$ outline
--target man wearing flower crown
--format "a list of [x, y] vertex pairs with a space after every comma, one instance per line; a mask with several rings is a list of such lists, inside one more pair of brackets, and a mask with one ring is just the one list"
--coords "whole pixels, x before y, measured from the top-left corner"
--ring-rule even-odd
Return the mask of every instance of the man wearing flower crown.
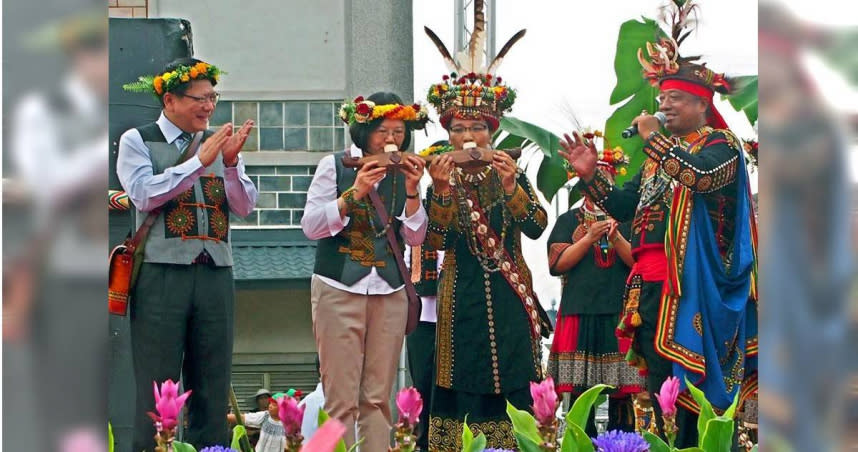
[[[726, 409], [737, 395], [742, 398], [756, 388], [756, 230], [741, 143], [729, 129], [713, 104], [713, 92], [727, 93], [731, 87], [727, 79], [702, 65], [679, 59], [674, 41], [665, 37], [650, 54], [652, 62], [640, 57], [646, 77], [660, 88], [659, 109], [667, 117], [664, 126], [669, 135], [661, 133], [656, 117], [644, 112], [633, 121], [645, 141], [643, 151], [648, 156], [639, 173], [622, 187], [617, 187], [595, 170], [597, 151], [576, 133], [574, 139], [566, 135], [561, 152], [581, 177], [579, 185], [585, 195], [619, 221], [632, 221], [631, 245], [635, 261], [626, 288], [624, 313], [617, 335], [634, 338], [627, 358], [647, 374], [647, 389], [652, 394], [671, 374], [696, 384], [717, 409]], [[677, 447], [697, 445], [696, 413], [699, 409], [686, 391], [679, 396]], [[661, 425], [661, 408], [654, 404]]]
[[[253, 210], [257, 196], [256, 188], [246, 175], [240, 151], [253, 125], [250, 119], [236, 132], [229, 122], [214, 132], [206, 130], [219, 95], [214, 89], [220, 74], [219, 68], [196, 59], [186, 58], [169, 63], [159, 75], [124, 86], [128, 90], [153, 92], [164, 107], [156, 122], [128, 130], [121, 136], [116, 170], [120, 181], [134, 205], [136, 226], [140, 228], [152, 210], [162, 209], [150, 227], [131, 307], [131, 339], [137, 391], [134, 451], [151, 450], [155, 431], [146, 413], [153, 410], [152, 383], [181, 377], [185, 388], [190, 390], [188, 442], [200, 447], [228, 443], [228, 431], [224, 414], [228, 407], [233, 339], [234, 294], [229, 223], [230, 212], [244, 218]], [[177, 164], [199, 134], [203, 138], [195, 154]]]
[[[301, 224], [306, 237], [319, 242], [311, 285], [313, 329], [320, 360], [320, 369], [327, 413], [347, 426], [345, 441], [348, 447], [355, 443], [355, 423], [365, 451], [385, 451], [389, 448], [391, 423], [390, 396], [405, 333], [408, 305], [405, 284], [410, 283], [410, 275], [401, 275], [394, 253], [402, 254], [405, 248], [396, 250], [389, 245], [387, 234], [392, 227], [399, 246], [421, 244], [425, 238], [427, 219], [420, 197], [418, 186], [425, 162], [413, 154], [404, 155], [400, 168], [379, 166], [377, 160], [366, 163], [358, 170], [344, 166], [344, 157], [380, 156], [387, 152], [406, 150], [409, 145], [412, 130], [423, 128], [428, 118], [425, 108], [418, 104], [406, 105], [395, 93], [379, 92], [365, 98], [359, 97], [341, 106], [340, 117], [348, 126], [353, 145], [348, 149], [322, 158], [309, 188]], [[374, 194], [378, 195], [388, 221], [383, 223], [375, 204], [370, 199]]]

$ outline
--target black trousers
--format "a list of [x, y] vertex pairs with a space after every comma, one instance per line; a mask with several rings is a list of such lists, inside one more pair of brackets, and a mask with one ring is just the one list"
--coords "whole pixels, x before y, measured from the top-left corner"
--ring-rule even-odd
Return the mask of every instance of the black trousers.
[[130, 324], [136, 388], [136, 401], [134, 451], [154, 450], [154, 424], [146, 413], [154, 410], [153, 381], [159, 383], [167, 379], [178, 381], [181, 375], [185, 390], [193, 390], [188, 402], [188, 427], [184, 440], [194, 445], [198, 450], [209, 445], [229, 445], [229, 432], [226, 417], [228, 407], [233, 340], [234, 306], [234, 287], [232, 267], [215, 267], [203, 264], [181, 265], [143, 263], [133, 297]]
[[408, 364], [414, 386], [421, 395], [423, 402], [423, 408], [417, 428], [417, 446], [423, 450], [428, 452], [428, 441], [429, 417], [432, 393], [434, 386], [436, 324], [421, 321], [413, 332], [406, 337]]
[[[634, 347], [646, 361], [648, 368], [648, 374], [646, 378], [646, 385], [652, 401], [655, 417], [660, 432], [663, 428], [662, 411], [654, 395], [659, 391], [664, 380], [673, 375], [672, 362], [664, 358], [655, 351], [654, 345], [658, 313], [662, 288], [662, 282], [643, 282], [641, 290], [639, 312], [643, 323], [637, 330], [635, 336]], [[697, 446], [698, 439], [697, 424], [698, 414], [677, 405], [676, 423], [678, 428], [675, 445], [678, 449]]]

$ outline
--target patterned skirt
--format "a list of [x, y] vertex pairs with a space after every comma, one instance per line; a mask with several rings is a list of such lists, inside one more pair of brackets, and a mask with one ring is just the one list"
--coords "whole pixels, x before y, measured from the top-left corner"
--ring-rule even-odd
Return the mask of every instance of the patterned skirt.
[[435, 452], [458, 452], [462, 450], [462, 430], [466, 414], [468, 425], [475, 437], [482, 433], [486, 436], [487, 442], [486, 448], [517, 450], [512, 424], [506, 412], [506, 404], [507, 400], [518, 409], [530, 412], [532, 403], [529, 387], [502, 394], [478, 394], [452, 390], [435, 386], [432, 398], [432, 404], [430, 412], [429, 443], [429, 450]]
[[623, 395], [641, 392], [645, 386], [645, 378], [639, 375], [638, 370], [627, 363], [624, 356], [620, 351], [620, 343], [614, 333], [618, 322], [619, 314], [600, 314], [596, 315], [580, 315], [558, 316], [548, 363], [548, 373], [554, 380], [557, 393], [567, 392], [576, 395], [597, 384], [607, 384], [617, 388], [612, 394]]

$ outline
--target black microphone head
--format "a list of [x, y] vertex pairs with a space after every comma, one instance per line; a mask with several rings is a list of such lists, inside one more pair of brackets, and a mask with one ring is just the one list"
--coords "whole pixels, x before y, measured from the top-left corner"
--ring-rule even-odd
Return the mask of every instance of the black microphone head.
[[622, 131], [621, 134], [622, 138], [627, 139], [637, 134], [638, 133], [637, 128], [638, 127], [632, 126]]

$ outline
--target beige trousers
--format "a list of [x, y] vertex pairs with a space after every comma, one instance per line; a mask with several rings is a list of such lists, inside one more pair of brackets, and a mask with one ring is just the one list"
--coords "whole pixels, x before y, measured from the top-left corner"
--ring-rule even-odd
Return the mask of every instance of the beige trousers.
[[359, 295], [334, 288], [314, 277], [311, 283], [311, 294], [313, 329], [320, 360], [320, 370], [325, 396], [325, 408], [331, 417], [338, 419], [346, 425], [345, 441], [348, 448], [355, 442], [354, 426], [357, 421], [358, 437], [363, 439], [360, 449], [364, 452], [387, 452], [390, 442], [391, 417], [390, 402], [392, 388], [403, 343], [407, 312], [407, 297], [404, 289], [388, 295]]

